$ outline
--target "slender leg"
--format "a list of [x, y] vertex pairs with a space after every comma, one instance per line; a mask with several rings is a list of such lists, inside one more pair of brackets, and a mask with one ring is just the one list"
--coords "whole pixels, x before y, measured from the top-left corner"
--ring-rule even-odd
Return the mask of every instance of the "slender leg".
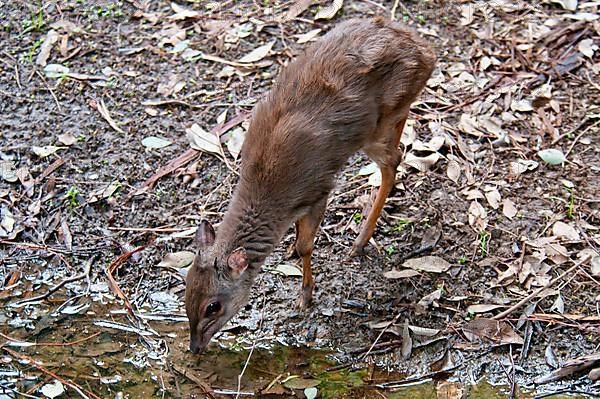
[[314, 287], [314, 283], [311, 266], [311, 258], [314, 245], [314, 239], [319, 226], [323, 217], [327, 201], [327, 196], [325, 198], [317, 202], [306, 215], [302, 216], [296, 223], [297, 230], [296, 243], [296, 252], [301, 259], [303, 268], [303, 276], [301, 293], [298, 304], [299, 308], [304, 309], [311, 305], [312, 295]]
[[395, 129], [391, 144], [391, 150], [384, 159], [376, 160], [380, 169], [382, 177], [382, 181], [365, 223], [355, 241], [351, 252], [351, 256], [356, 256], [364, 253], [364, 249], [374, 232], [378, 218], [385, 204], [385, 202], [394, 185], [395, 181], [396, 168], [400, 160], [400, 153], [398, 149], [399, 142], [406, 120], [405, 116], [397, 125]]

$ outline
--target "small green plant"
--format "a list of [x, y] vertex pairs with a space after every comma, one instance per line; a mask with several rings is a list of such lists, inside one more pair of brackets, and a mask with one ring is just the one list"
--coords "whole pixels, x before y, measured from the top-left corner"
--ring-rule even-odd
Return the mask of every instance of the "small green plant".
[[68, 203], [71, 208], [74, 208], [80, 205], [79, 198], [80, 192], [75, 186], [71, 186], [67, 192], [66, 196], [67, 200]]
[[92, 6], [91, 11], [99, 17], [108, 18], [117, 17], [121, 17], [123, 14], [121, 9], [117, 8], [117, 4], [111, 3], [103, 7], [101, 6]]
[[570, 220], [574, 218], [574, 200], [575, 198], [574, 193], [574, 189], [571, 187], [566, 187], [566, 189], [569, 194], [569, 199], [567, 205], [567, 216]]
[[43, 8], [41, 6], [37, 13], [31, 13], [30, 18], [23, 21], [23, 34], [33, 31], [41, 31], [45, 25]]
[[421, 16], [420, 14], [416, 16], [416, 19], [419, 24], [424, 25], [426, 24], [426, 19], [422, 14]]
[[43, 44], [44, 40], [45, 39], [40, 39], [36, 40], [30, 49], [26, 57], [26, 61], [32, 64], [34, 55], [42, 44]]
[[391, 245], [385, 247], [385, 251], [387, 256], [389, 257], [393, 255], [397, 252], [397, 248], [395, 246]]
[[485, 232], [486, 231], [481, 231], [479, 234], [479, 246], [480, 252], [483, 257], [486, 257], [488, 254], [489, 240], [490, 236], [489, 233]]
[[356, 224], [360, 224], [362, 220], [363, 214], [359, 212], [357, 212], [353, 215], [353, 219]]
[[409, 220], [405, 219], [399, 219], [393, 229], [393, 231], [400, 233], [401, 232], [412, 223]]
[[468, 261], [467, 257], [463, 255], [464, 256], [462, 256], [458, 259], [458, 263], [461, 265], [465, 265]]

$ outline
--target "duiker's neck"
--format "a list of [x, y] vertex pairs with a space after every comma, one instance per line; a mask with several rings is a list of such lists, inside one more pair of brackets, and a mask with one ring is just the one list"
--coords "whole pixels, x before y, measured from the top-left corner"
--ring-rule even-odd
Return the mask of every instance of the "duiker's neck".
[[251, 266], [259, 267], [271, 253], [289, 226], [290, 221], [280, 215], [281, 210], [259, 204], [260, 201], [253, 201], [239, 194], [241, 190], [236, 190], [228, 209], [218, 229], [216, 243], [221, 248], [228, 253], [242, 246], [248, 255]]

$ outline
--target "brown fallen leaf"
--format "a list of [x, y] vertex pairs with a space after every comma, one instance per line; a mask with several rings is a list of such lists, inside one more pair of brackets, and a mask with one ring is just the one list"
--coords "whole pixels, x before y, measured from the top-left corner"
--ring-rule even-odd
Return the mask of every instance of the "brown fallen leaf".
[[244, 64], [248, 64], [256, 62], [262, 60], [266, 56], [267, 56], [270, 51], [275, 43], [275, 41], [272, 41], [255, 49], [238, 60], [238, 62]]
[[571, 240], [579, 240], [580, 236], [579, 232], [573, 227], [561, 221], [557, 221], [553, 226], [552, 231], [554, 235], [560, 238]]
[[117, 125], [117, 124], [111, 116], [103, 100], [101, 99], [99, 103], [93, 99], [89, 103], [90, 106], [98, 111], [101, 115], [109, 124], [114, 130], [122, 134], [126, 133]]
[[523, 338], [518, 335], [513, 329], [511, 325], [507, 322], [490, 319], [479, 318], [470, 321], [462, 329], [467, 339], [472, 342], [476, 340], [476, 337], [497, 343], [508, 344], [516, 344], [521, 345], [524, 343]]
[[190, 251], [181, 251], [167, 254], [157, 266], [160, 267], [168, 267], [177, 269], [184, 268], [188, 266], [194, 261], [195, 253]]
[[437, 301], [441, 298], [442, 292], [441, 288], [425, 296], [417, 303], [416, 308], [416, 314], [424, 314], [429, 307], [433, 305], [433, 307], [440, 307]]
[[42, 67], [46, 65], [52, 49], [57, 42], [59, 40], [60, 36], [56, 30], [52, 29], [47, 33], [43, 43], [41, 44], [39, 53], [36, 58], [36, 64], [42, 66]]
[[502, 206], [502, 211], [503, 215], [510, 219], [511, 219], [517, 215], [518, 211], [513, 201], [507, 198], [506, 197], [503, 201]]
[[497, 188], [493, 187], [485, 191], [485, 197], [489, 205], [494, 209], [498, 209], [500, 205], [501, 197], [501, 196]]
[[329, 6], [321, 8], [315, 16], [314, 20], [325, 19], [332, 19], [343, 6], [343, 0], [333, 0], [331, 4]]
[[313, 1], [311, 0], [296, 0], [290, 7], [285, 14], [284, 18], [280, 18], [283, 20], [292, 20], [300, 15], [309, 8], [309, 7]]
[[171, 6], [175, 14], [169, 16], [169, 20], [177, 21], [187, 19], [195, 19], [200, 17], [201, 13], [198, 11], [188, 9], [181, 6], [173, 2], [172, 1]]
[[427, 272], [439, 273], [446, 272], [452, 265], [440, 257], [434, 256], [425, 256], [423, 257], [410, 259], [405, 261], [402, 266], [410, 269]]
[[404, 279], [412, 277], [419, 276], [420, 274], [418, 271], [410, 269], [406, 269], [402, 270], [393, 269], [391, 270], [383, 273], [383, 276], [388, 279]]

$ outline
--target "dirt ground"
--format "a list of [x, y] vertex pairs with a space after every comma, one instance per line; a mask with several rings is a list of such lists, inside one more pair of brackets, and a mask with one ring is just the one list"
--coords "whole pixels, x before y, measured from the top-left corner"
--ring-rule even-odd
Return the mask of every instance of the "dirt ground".
[[[235, 397], [243, 393], [266, 397], [413, 397], [494, 397], [468, 388], [484, 382], [498, 385], [496, 397], [542, 397], [547, 394], [600, 395], [600, 250], [599, 18], [597, 2], [581, 2], [571, 11], [569, 1], [344, 1], [338, 11], [330, 1], [96, 1], [0, 1], [0, 273], [2, 284], [0, 397]], [[331, 198], [314, 253], [315, 303], [306, 313], [295, 309], [301, 279], [285, 251], [293, 241], [293, 228], [266, 263], [247, 305], [199, 359], [186, 352], [188, 331], [183, 306], [184, 281], [178, 270], [189, 263], [194, 228], [203, 217], [218, 225], [235, 185], [239, 146], [253, 106], [268, 91], [281, 68], [337, 22], [354, 17], [393, 16], [416, 29], [436, 48], [438, 67], [412, 111], [402, 142], [406, 158], [366, 256], [358, 259], [347, 257], [378, 177], [365, 155], [357, 154], [348, 163]], [[417, 391], [401, 388], [423, 381], [433, 388]], [[205, 140], [220, 136], [220, 146]]]

